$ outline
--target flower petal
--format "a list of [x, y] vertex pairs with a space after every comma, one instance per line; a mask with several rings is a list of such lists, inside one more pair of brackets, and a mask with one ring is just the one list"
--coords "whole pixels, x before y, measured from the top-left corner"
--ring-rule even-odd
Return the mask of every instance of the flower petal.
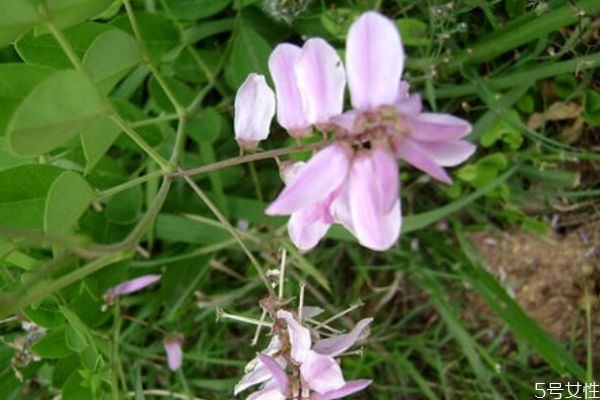
[[380, 251], [386, 250], [394, 244], [399, 237], [401, 225], [400, 202], [398, 198], [389, 214], [383, 211], [379, 185], [375, 177], [375, 170], [372, 159], [366, 154], [356, 156], [351, 167], [348, 186], [349, 203], [353, 227], [358, 240], [363, 246]]
[[288, 335], [290, 342], [291, 349], [290, 354], [293, 360], [298, 363], [303, 363], [307, 356], [311, 346], [311, 339], [309, 330], [300, 324], [293, 316], [290, 312], [283, 310], [279, 310], [276, 315], [278, 319], [284, 319], [287, 324]]
[[409, 120], [411, 127], [411, 137], [417, 140], [435, 142], [457, 140], [469, 134], [472, 128], [469, 122], [449, 114], [433, 113], [422, 113], [417, 116]]
[[441, 166], [437, 163], [435, 161], [427, 151], [421, 147], [419, 143], [408, 138], [401, 138], [395, 145], [395, 151], [396, 155], [415, 167], [423, 171], [442, 182], [449, 184], [451, 184], [452, 180]]
[[132, 293], [140, 290], [152, 284], [161, 279], [161, 275], [151, 274], [150, 275], [146, 275], [130, 280], [125, 281], [110, 289], [106, 292], [114, 296], [118, 296]]
[[340, 366], [333, 357], [320, 354], [313, 351], [309, 351], [308, 355], [300, 367], [301, 376], [304, 381], [310, 388], [318, 393], [323, 393], [343, 387], [345, 383]]
[[183, 342], [183, 336], [179, 335], [175, 335], [167, 337], [163, 340], [163, 344], [167, 355], [168, 364], [171, 371], [175, 371], [180, 368], [183, 360], [181, 346]]
[[404, 99], [397, 100], [395, 104], [396, 110], [400, 113], [406, 116], [411, 116], [418, 115], [422, 110], [422, 100], [420, 94], [414, 94]]
[[303, 107], [303, 100], [298, 85], [297, 77], [295, 71], [295, 67], [301, 55], [301, 49], [297, 46], [285, 43], [277, 45], [271, 54], [268, 63], [272, 78], [276, 89], [277, 107], [277, 119], [280, 125], [293, 133], [300, 134], [310, 126], [307, 116]]
[[310, 399], [317, 400], [332, 400], [341, 398], [349, 395], [355, 393], [364, 389], [372, 383], [372, 380], [354, 380], [346, 382], [346, 384], [340, 388], [328, 392], [323, 394], [316, 394]]
[[277, 384], [281, 393], [285, 393], [288, 389], [289, 385], [289, 380], [283, 368], [271, 357], [265, 354], [259, 353], [258, 357], [261, 362], [270, 372], [272, 377]]
[[346, 148], [341, 145], [333, 144], [321, 150], [314, 155], [303, 168], [301, 168], [266, 211], [267, 215], [285, 215], [290, 214], [308, 206], [313, 205], [323, 200], [339, 187], [346, 177], [350, 163]]
[[292, 241], [301, 252], [306, 252], [316, 246], [320, 239], [325, 235], [331, 224], [324, 221], [318, 217], [323, 212], [319, 210], [321, 203], [303, 208], [291, 214], [288, 224], [288, 233]]
[[366, 110], [373, 110], [381, 105], [394, 103], [398, 95], [400, 80], [404, 63], [404, 52], [398, 30], [393, 22], [377, 12], [365, 12], [351, 26], [348, 33], [346, 49], [346, 65], [352, 105], [356, 108]]
[[471, 143], [461, 140], [455, 140], [457, 141], [437, 142], [419, 142], [420, 147], [434, 160], [434, 162], [441, 166], [455, 166], [467, 160], [476, 150], [476, 146]]
[[356, 342], [363, 332], [373, 320], [373, 318], [367, 318], [358, 322], [355, 326], [349, 333], [335, 336], [319, 341], [314, 345], [313, 350], [321, 354], [327, 355], [332, 357], [336, 357], [344, 352], [352, 346]]
[[296, 64], [296, 74], [298, 87], [302, 96], [304, 109], [309, 122], [313, 124], [327, 122], [330, 117], [340, 114], [343, 108], [344, 92], [346, 81], [346, 75], [340, 58], [334, 48], [321, 38], [314, 38], [308, 40], [302, 48], [301, 54]]
[[389, 213], [394, 206], [399, 196], [399, 180], [398, 165], [396, 160], [389, 150], [379, 145], [375, 144], [371, 153], [374, 167], [374, 179], [378, 180], [381, 193], [382, 206], [382, 210], [385, 214]]
[[236, 95], [234, 106], [235, 110], [234, 123], [235, 137], [241, 147], [254, 147], [258, 141], [266, 139], [269, 133], [271, 121], [275, 112], [275, 95], [271, 88], [266, 83], [264, 76], [251, 73], [240, 87]]
[[286, 396], [283, 395], [279, 389], [279, 388], [275, 382], [271, 382], [260, 390], [249, 395], [245, 400], [286, 400]]

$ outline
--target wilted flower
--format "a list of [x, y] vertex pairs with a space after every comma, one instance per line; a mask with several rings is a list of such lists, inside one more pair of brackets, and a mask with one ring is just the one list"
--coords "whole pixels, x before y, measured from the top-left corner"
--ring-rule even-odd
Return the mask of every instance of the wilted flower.
[[172, 371], [175, 371], [180, 368], [183, 359], [182, 352], [183, 337], [180, 333], [175, 335], [169, 335], [163, 339], [163, 343], [167, 357], [169, 369]]
[[363, 319], [348, 333], [317, 341], [313, 347], [310, 331], [297, 320], [290, 311], [280, 310], [276, 314], [276, 322], [273, 327], [275, 334], [267, 349], [250, 362], [245, 375], [235, 388], [235, 395], [250, 387], [262, 383], [261, 389], [250, 395], [247, 399], [279, 400], [301, 398], [309, 398], [315, 400], [325, 400], [341, 398], [366, 388], [372, 380], [361, 380], [345, 381], [340, 365], [335, 358], [339, 356], [352, 346], [371, 322], [371, 318]]
[[[420, 95], [408, 95], [408, 83], [401, 81], [404, 63], [404, 52], [399, 33], [393, 22], [377, 12], [366, 12], [350, 26], [346, 48], [346, 72], [335, 50], [322, 39], [309, 39], [302, 48], [289, 44], [279, 44], [269, 58], [269, 66], [276, 88], [278, 122], [294, 137], [311, 133], [313, 128], [333, 133], [335, 141], [315, 154], [307, 163], [296, 165], [283, 190], [265, 212], [270, 215], [291, 215], [288, 228], [291, 239], [302, 251], [310, 250], [323, 237], [332, 223], [341, 223], [365, 246], [374, 250], [386, 250], [396, 242], [401, 230], [401, 208], [399, 196], [399, 176], [396, 158], [400, 158], [446, 184], [452, 181], [443, 167], [454, 166], [466, 160], [475, 150], [475, 146], [462, 140], [471, 130], [471, 124], [461, 119], [447, 114], [423, 112]], [[342, 113], [346, 77], [349, 85], [353, 109]]]
[[140, 290], [152, 284], [161, 279], [161, 275], [152, 274], [148, 275], [145, 275], [131, 280], [127, 280], [107, 290], [104, 295], [103, 298], [105, 306], [112, 305], [117, 297], [123, 295], [132, 293]]
[[255, 148], [259, 141], [266, 139], [269, 133], [270, 124], [275, 112], [275, 96], [272, 90], [266, 83], [264, 76], [252, 73], [247, 78], [237, 92], [234, 105], [235, 109], [234, 122], [234, 129], [236, 139], [241, 148]]

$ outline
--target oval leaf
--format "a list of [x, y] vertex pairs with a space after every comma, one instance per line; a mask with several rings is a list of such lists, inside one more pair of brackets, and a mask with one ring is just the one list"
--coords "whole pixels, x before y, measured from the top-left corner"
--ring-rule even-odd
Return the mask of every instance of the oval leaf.
[[42, 228], [43, 224], [46, 196], [53, 182], [64, 170], [48, 165], [25, 165], [0, 171], [0, 224], [18, 228]]
[[81, 176], [74, 172], [70, 171], [65, 171], [56, 179], [50, 188], [45, 203], [44, 230], [49, 233], [68, 233], [87, 209], [94, 196], [92, 188]]
[[55, 73], [35, 87], [19, 106], [15, 112], [9, 124], [6, 137], [11, 150], [17, 154], [25, 156], [29, 155], [38, 156], [63, 144], [100, 117], [109, 114], [97, 89], [83, 73], [73, 70], [63, 70]]
[[100, 89], [104, 94], [109, 93], [116, 83], [118, 83], [130, 70], [141, 62], [143, 58], [143, 54], [136, 40], [130, 35], [120, 30], [113, 29], [105, 32], [98, 36], [90, 46], [87, 51], [83, 60], [84, 67], [88, 71], [93, 82], [97, 84]]

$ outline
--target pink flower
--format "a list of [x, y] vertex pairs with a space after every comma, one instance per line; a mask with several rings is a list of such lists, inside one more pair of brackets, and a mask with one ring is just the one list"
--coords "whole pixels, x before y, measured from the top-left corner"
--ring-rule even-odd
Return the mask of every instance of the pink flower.
[[[388, 249], [397, 241], [401, 230], [401, 209], [399, 195], [399, 176], [396, 158], [400, 158], [444, 183], [452, 183], [443, 167], [454, 166], [466, 160], [475, 150], [475, 146], [462, 139], [471, 132], [471, 125], [462, 119], [446, 114], [422, 112], [421, 97], [408, 94], [408, 83], [401, 81], [405, 56], [399, 32], [392, 21], [377, 12], [368, 12], [361, 15], [350, 27], [346, 45], [346, 74], [334, 49], [321, 39], [309, 39], [302, 48], [288, 44], [277, 45], [270, 58], [269, 65], [276, 88], [278, 122], [294, 136], [310, 133], [313, 126], [325, 132], [333, 132], [335, 141], [318, 152], [286, 181], [286, 186], [265, 212], [270, 215], [291, 215], [288, 228], [291, 239], [304, 252], [315, 246], [333, 223], [342, 223], [365, 247], [381, 251]], [[343, 94], [347, 76], [353, 109], [342, 113]]]
[[234, 105], [235, 109], [234, 124], [235, 137], [241, 148], [255, 148], [259, 141], [266, 139], [269, 133], [270, 125], [272, 119], [275, 113], [275, 96], [272, 90], [266, 83], [264, 76], [252, 73], [247, 78], [237, 92]]
[[161, 279], [161, 275], [152, 274], [148, 275], [145, 275], [131, 280], [127, 280], [107, 290], [103, 296], [103, 298], [105, 305], [103, 309], [108, 305], [112, 305], [117, 297], [123, 295], [129, 294], [140, 290], [152, 284]]
[[179, 334], [175, 335], [170, 335], [164, 338], [163, 343], [165, 351], [167, 355], [168, 366], [171, 371], [175, 371], [180, 368], [182, 363], [183, 357], [182, 352], [183, 336]]
[[[345, 381], [339, 363], [333, 358], [340, 355], [353, 345], [372, 320], [371, 318], [362, 320], [348, 333], [319, 341], [313, 348], [310, 331], [296, 320], [290, 312], [280, 309], [277, 313], [277, 320], [285, 322], [284, 336], [289, 344], [286, 354], [282, 354], [282, 345], [280, 339], [276, 341], [277, 346], [273, 346], [273, 341], [266, 351], [258, 354], [252, 369], [245, 375], [236, 387], [235, 394], [255, 384], [264, 383], [262, 388], [248, 397], [248, 399], [279, 400], [291, 398], [297, 398], [300, 393], [310, 394], [310, 399], [321, 400], [338, 399], [364, 389], [370, 384], [371, 380], [363, 380]], [[290, 375], [285, 369], [289, 364], [297, 371]]]

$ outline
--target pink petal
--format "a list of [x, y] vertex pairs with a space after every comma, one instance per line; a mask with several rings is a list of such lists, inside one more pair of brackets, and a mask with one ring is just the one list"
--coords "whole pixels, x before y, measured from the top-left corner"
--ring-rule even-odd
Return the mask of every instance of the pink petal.
[[379, 106], [386, 104], [393, 104], [397, 97], [399, 85], [404, 63], [404, 52], [399, 34], [395, 25], [391, 20], [376, 12], [363, 13], [351, 26], [348, 33], [346, 49], [346, 65], [352, 105], [356, 108], [366, 110], [373, 110]]
[[323, 393], [343, 387], [345, 383], [340, 366], [333, 357], [327, 356], [310, 351], [300, 369], [301, 376], [304, 382], [313, 390], [319, 393]]
[[444, 183], [451, 184], [452, 180], [441, 166], [435, 162], [435, 161], [427, 151], [421, 147], [419, 143], [408, 138], [401, 138], [395, 145], [395, 149], [396, 155], [415, 167], [423, 171]]
[[275, 94], [267, 84], [265, 80], [264, 76], [252, 73], [240, 87], [236, 95], [234, 104], [235, 112], [234, 123], [235, 137], [241, 147], [254, 147], [258, 141], [266, 139], [269, 133], [271, 121], [275, 112]]
[[436, 142], [457, 140], [469, 134], [472, 128], [468, 122], [460, 118], [448, 114], [434, 113], [422, 113], [417, 116], [410, 119], [411, 129], [411, 137], [420, 141], [425, 141]]
[[307, 40], [302, 49], [301, 55], [297, 62], [295, 71], [299, 90], [302, 95], [304, 109], [309, 122], [315, 124], [328, 121], [330, 117], [340, 114], [343, 108], [344, 92], [346, 81], [345, 72], [340, 58], [334, 48], [321, 38]]
[[349, 167], [349, 158], [346, 148], [341, 145], [333, 144], [317, 152], [299, 172], [295, 175], [273, 203], [267, 208], [266, 213], [269, 215], [287, 215], [323, 200], [333, 192], [345, 180]]
[[399, 180], [398, 165], [396, 160], [389, 150], [379, 145], [375, 144], [371, 153], [374, 169], [374, 179], [378, 179], [382, 197], [382, 210], [385, 214], [389, 213], [394, 206], [398, 198], [399, 192]]
[[161, 279], [161, 275], [146, 275], [130, 280], [125, 281], [110, 289], [106, 292], [114, 296], [118, 296], [132, 293], [140, 290], [152, 284]]
[[288, 223], [288, 233], [293, 243], [303, 252], [305, 252], [315, 247], [320, 240], [326, 233], [331, 225], [331, 223], [324, 223], [319, 217], [321, 211], [317, 209], [321, 206], [321, 202], [316, 205], [309, 206], [292, 213]]
[[[248, 362], [245, 368], [246, 373], [238, 383], [234, 386], [234, 395], [236, 395], [250, 387], [266, 381], [271, 378], [271, 374], [264, 364], [259, 360], [258, 356]], [[281, 343], [278, 336], [273, 336], [269, 344], [266, 349], [262, 351], [262, 353], [272, 357], [281, 350]], [[280, 356], [274, 359], [283, 368], [285, 368], [286, 362]]]
[[280, 392], [284, 393], [288, 390], [289, 384], [289, 380], [284, 370], [274, 359], [267, 355], [259, 353], [258, 358], [269, 371], [274, 380], [277, 384]]
[[348, 189], [348, 185], [346, 184], [342, 186], [339, 194], [332, 204], [331, 207], [331, 212], [336, 222], [340, 223], [351, 233], [356, 236], [354, 227], [353, 225], [349, 199]]
[[307, 356], [311, 346], [311, 339], [309, 330], [301, 325], [293, 316], [290, 312], [283, 310], [279, 310], [276, 315], [278, 319], [283, 319], [286, 321], [291, 350], [290, 354], [293, 360], [298, 363], [303, 363]]
[[349, 333], [336, 336], [322, 340], [316, 343], [312, 349], [318, 353], [330, 356], [335, 357], [343, 353], [353, 345], [363, 332], [373, 320], [373, 318], [367, 318], [358, 322], [355, 326]]
[[183, 336], [179, 335], [176, 335], [167, 337], [163, 340], [163, 344], [167, 355], [168, 364], [171, 371], [175, 371], [181, 367], [182, 363], [182, 351], [181, 346], [183, 342]]
[[399, 237], [401, 224], [400, 205], [399, 199], [397, 199], [390, 213], [385, 213], [382, 208], [382, 202], [379, 183], [375, 176], [375, 170], [373, 161], [366, 153], [356, 157], [352, 165], [348, 185], [348, 192], [352, 223], [358, 240], [363, 246], [380, 251], [386, 250], [394, 244]]
[[271, 381], [265, 385], [265, 387], [260, 390], [249, 395], [245, 400], [285, 400], [286, 396], [281, 392], [278, 385], [275, 381]]
[[397, 100], [395, 104], [396, 110], [400, 113], [406, 116], [411, 116], [418, 115], [422, 110], [422, 100], [419, 94], [414, 94], [404, 99]]
[[292, 132], [300, 132], [306, 130], [310, 125], [304, 109], [302, 97], [298, 85], [297, 77], [295, 72], [297, 63], [301, 55], [301, 49], [297, 46], [285, 43], [277, 46], [271, 54], [268, 63], [272, 78], [275, 85], [277, 102], [277, 119], [280, 125]]
[[461, 140], [454, 140], [456, 141], [438, 142], [419, 142], [420, 147], [433, 159], [435, 163], [441, 166], [455, 166], [465, 161], [475, 152], [476, 146], [468, 142]]
[[336, 125], [340, 128], [345, 131], [350, 135], [356, 135], [364, 132], [367, 122], [362, 111], [352, 109], [343, 113], [333, 117], [330, 122]]
[[332, 400], [341, 398], [349, 395], [355, 393], [364, 389], [372, 383], [372, 380], [354, 380], [348, 381], [345, 385], [338, 389], [333, 390], [323, 394], [316, 394], [310, 399], [317, 400]]

